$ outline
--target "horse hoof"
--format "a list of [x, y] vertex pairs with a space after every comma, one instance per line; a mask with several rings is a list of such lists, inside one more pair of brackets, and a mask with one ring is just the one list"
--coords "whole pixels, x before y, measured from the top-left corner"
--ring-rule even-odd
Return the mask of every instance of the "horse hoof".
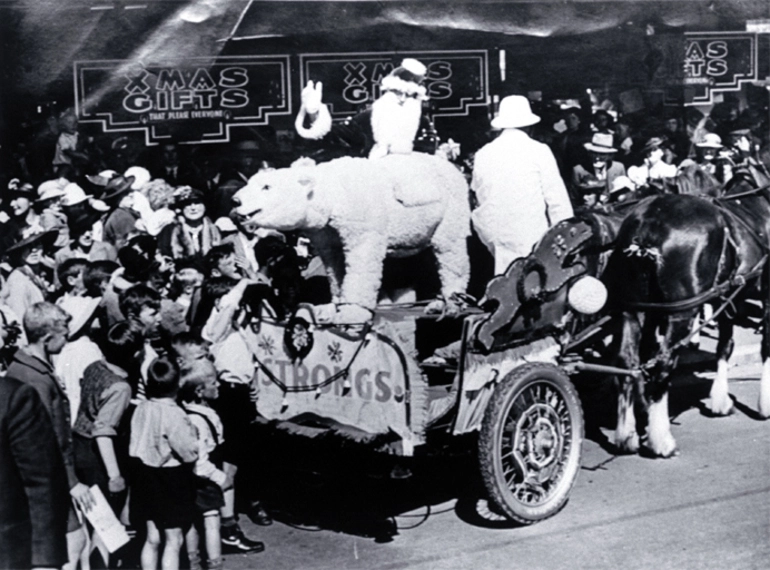
[[639, 455], [642, 457], [652, 459], [667, 459], [677, 457], [681, 454], [679, 450], [676, 446], [672, 450], [665, 452], [660, 452], [648, 446], [644, 445], [640, 449]]
[[735, 410], [731, 400], [730, 403], [726, 405], [722, 405], [716, 406], [712, 404], [711, 411], [712, 415], [716, 417], [726, 417], [734, 414]]
[[638, 453], [640, 448], [639, 443], [639, 438], [636, 434], [620, 440], [616, 440], [615, 447], [618, 455], [633, 455]]
[[671, 439], [670, 441], [667, 441], [658, 447], [650, 445], [649, 440], [645, 441], [640, 450], [640, 455], [643, 457], [657, 459], [666, 459], [679, 456], [680, 453], [676, 444], [675, 440]]

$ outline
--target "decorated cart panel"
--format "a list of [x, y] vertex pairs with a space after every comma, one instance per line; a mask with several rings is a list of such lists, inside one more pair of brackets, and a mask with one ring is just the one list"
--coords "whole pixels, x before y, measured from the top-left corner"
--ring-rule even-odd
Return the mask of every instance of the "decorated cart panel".
[[244, 329], [242, 333], [254, 356], [259, 386], [258, 410], [268, 420], [308, 422], [312, 418], [350, 433], [393, 434], [400, 443], [400, 453], [410, 456], [415, 445], [424, 443], [426, 397], [424, 381], [416, 362], [407, 354], [409, 349], [397, 340], [398, 334], [387, 321], [378, 321], [373, 324], [340, 326], [316, 324], [312, 307], [302, 307], [287, 324], [264, 320], [256, 327]]

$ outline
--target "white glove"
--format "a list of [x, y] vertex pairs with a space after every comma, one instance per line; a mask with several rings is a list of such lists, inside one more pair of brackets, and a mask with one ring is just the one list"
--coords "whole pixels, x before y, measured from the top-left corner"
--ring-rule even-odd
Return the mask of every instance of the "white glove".
[[307, 113], [313, 115], [318, 113], [322, 105], [323, 85], [320, 81], [315, 83], [310, 79], [301, 94], [301, 99], [302, 105]]

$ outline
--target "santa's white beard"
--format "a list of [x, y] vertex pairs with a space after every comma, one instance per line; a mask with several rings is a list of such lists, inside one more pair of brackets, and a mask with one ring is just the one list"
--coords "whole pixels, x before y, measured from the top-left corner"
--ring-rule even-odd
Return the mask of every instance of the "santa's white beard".
[[370, 154], [370, 158], [380, 157], [389, 154], [407, 154], [412, 152], [414, 140], [419, 128], [422, 109], [422, 102], [415, 98], [407, 98], [401, 105], [397, 96], [391, 92], [387, 92], [374, 102], [371, 116], [372, 128], [375, 145]]

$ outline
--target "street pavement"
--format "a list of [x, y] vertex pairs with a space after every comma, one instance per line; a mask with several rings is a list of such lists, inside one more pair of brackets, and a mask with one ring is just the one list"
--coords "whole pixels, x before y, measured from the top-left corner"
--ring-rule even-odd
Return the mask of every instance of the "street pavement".
[[412, 477], [397, 480], [349, 471], [328, 478], [318, 473], [274, 472], [264, 485], [266, 502], [277, 521], [270, 527], [258, 527], [242, 516], [241, 523], [247, 535], [266, 542], [265, 553], [226, 556], [225, 567], [233, 570], [263, 568], [271, 570], [340, 569], [406, 569], [423, 570], [462, 569], [681, 570], [770, 569], [770, 425], [755, 414], [760, 372], [758, 335], [741, 328], [731, 370], [730, 390], [736, 402], [736, 413], [726, 418], [708, 417], [707, 404], [713, 365], [713, 338], [703, 337], [700, 350], [687, 350], [671, 391], [670, 410], [680, 455], [666, 460], [614, 455], [610, 441], [615, 402], [607, 379], [576, 380], [587, 420], [581, 473], [564, 510], [550, 519], [528, 527], [517, 527], [491, 513], [479, 496], [470, 456], [454, 456], [413, 466]]

